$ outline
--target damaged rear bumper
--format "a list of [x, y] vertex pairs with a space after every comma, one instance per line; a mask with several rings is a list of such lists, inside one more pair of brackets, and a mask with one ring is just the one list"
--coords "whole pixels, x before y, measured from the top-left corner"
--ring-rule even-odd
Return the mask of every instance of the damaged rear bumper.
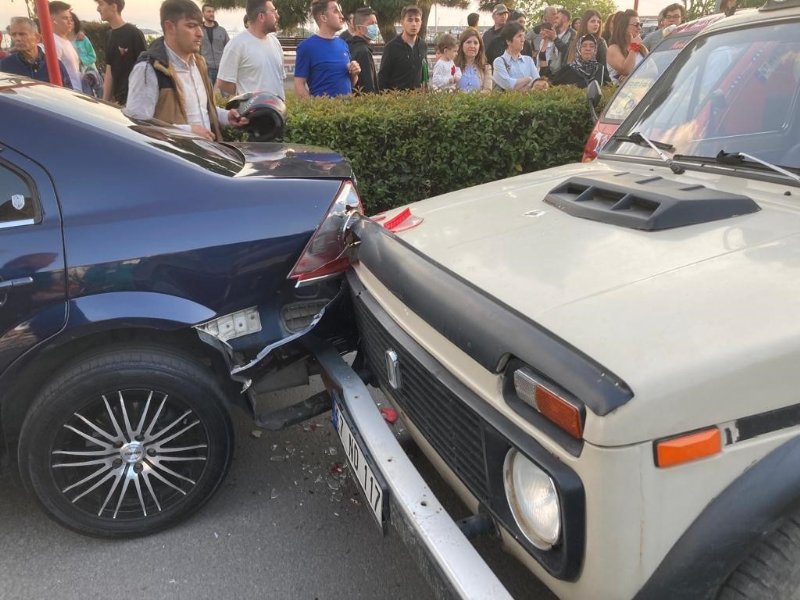
[[348, 416], [348, 424], [355, 430], [363, 452], [385, 486], [388, 510], [384, 517], [398, 532], [438, 597], [501, 599], [512, 598], [494, 573], [483, 560], [439, 502], [403, 450], [384, 420], [363, 382], [330, 344], [314, 340], [311, 346], [334, 399]]

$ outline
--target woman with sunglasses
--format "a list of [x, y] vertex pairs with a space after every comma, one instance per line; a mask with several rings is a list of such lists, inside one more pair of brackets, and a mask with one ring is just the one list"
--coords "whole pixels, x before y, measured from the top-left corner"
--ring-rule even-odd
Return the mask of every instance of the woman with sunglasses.
[[648, 53], [641, 37], [642, 26], [637, 12], [629, 9], [619, 14], [616, 18], [613, 27], [611, 42], [607, 51], [607, 67], [613, 83], [617, 85], [621, 84]]

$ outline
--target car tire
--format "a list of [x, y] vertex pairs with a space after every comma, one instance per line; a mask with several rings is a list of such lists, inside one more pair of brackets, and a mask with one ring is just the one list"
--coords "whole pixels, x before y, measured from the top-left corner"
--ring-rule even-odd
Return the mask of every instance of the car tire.
[[796, 599], [800, 593], [800, 512], [795, 512], [787, 517], [779, 528], [766, 537], [754, 550], [733, 572], [720, 589], [717, 600], [738, 600], [749, 599], [782, 600]]
[[100, 537], [128, 537], [146, 535], [169, 527], [198, 510], [220, 486], [230, 465], [233, 448], [233, 430], [223, 391], [208, 369], [187, 355], [163, 347], [129, 345], [110, 349], [78, 359], [55, 376], [38, 395], [25, 418], [20, 435], [18, 462], [23, 480], [49, 515], [61, 524], [80, 533]]

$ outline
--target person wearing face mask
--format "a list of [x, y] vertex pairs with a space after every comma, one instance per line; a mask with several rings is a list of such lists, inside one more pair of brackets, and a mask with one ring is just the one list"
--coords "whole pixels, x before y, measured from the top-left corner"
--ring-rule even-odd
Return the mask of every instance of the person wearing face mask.
[[354, 33], [348, 42], [351, 58], [357, 62], [361, 69], [353, 86], [354, 92], [358, 94], [369, 93], [375, 93], [379, 91], [377, 72], [370, 43], [375, 42], [380, 36], [376, 15], [372, 9], [367, 7], [357, 9], [353, 16], [353, 25]]

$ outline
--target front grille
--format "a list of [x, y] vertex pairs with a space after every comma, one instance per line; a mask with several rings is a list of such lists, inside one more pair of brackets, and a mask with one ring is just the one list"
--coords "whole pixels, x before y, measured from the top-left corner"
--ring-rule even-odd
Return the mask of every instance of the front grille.
[[[392, 337], [364, 305], [357, 296], [354, 300], [359, 331], [369, 367], [385, 389], [390, 390], [393, 398], [439, 455], [467, 486], [476, 497], [485, 502], [490, 499], [490, 488], [486, 458], [486, 446], [482, 419], [439, 381], [434, 374], [424, 367]], [[401, 385], [399, 390], [390, 389], [384, 352], [391, 349], [398, 353]]]

